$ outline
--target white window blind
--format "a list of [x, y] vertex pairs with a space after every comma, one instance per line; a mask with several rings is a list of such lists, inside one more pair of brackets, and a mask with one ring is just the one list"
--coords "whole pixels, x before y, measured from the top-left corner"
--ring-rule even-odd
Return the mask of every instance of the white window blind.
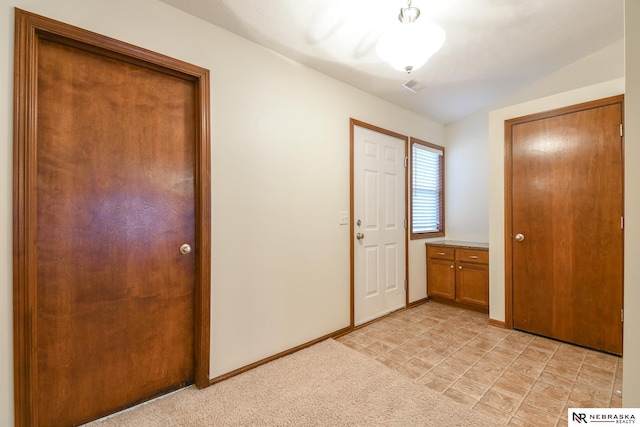
[[412, 233], [425, 233], [442, 231], [441, 206], [441, 193], [442, 189], [441, 174], [441, 157], [444, 155], [442, 150], [415, 143], [412, 146]]

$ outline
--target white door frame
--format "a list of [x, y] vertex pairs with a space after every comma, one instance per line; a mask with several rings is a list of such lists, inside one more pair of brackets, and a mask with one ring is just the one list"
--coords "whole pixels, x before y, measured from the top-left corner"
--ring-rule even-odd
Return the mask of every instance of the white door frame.
[[[400, 139], [404, 141], [404, 155], [406, 160], [408, 152], [409, 137], [351, 118], [350, 121], [350, 294], [351, 304], [350, 321], [352, 329], [355, 325], [355, 306], [356, 302], [355, 297], [355, 249], [357, 228], [355, 222], [355, 196], [355, 144], [354, 135], [356, 126], [362, 128]], [[409, 303], [408, 298], [409, 293], [408, 290], [409, 285], [408, 278], [409, 265], [408, 264], [408, 243], [409, 243], [407, 230], [408, 224], [408, 193], [409, 189], [408, 176], [408, 165], [405, 159], [405, 169], [404, 180], [405, 184], [404, 199], [404, 215], [405, 221], [404, 244], [404, 251], [405, 289], [404, 308], [408, 307]]]

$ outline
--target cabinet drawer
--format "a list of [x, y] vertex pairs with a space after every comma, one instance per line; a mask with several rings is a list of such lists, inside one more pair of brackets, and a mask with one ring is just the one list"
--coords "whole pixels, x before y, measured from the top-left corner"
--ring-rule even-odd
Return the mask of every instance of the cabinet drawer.
[[467, 249], [457, 249], [457, 261], [468, 262], [486, 264], [489, 262], [488, 251], [477, 250]]
[[442, 259], [449, 260], [455, 260], [454, 252], [456, 251], [452, 248], [447, 247], [431, 246], [427, 246], [427, 257], [432, 258]]

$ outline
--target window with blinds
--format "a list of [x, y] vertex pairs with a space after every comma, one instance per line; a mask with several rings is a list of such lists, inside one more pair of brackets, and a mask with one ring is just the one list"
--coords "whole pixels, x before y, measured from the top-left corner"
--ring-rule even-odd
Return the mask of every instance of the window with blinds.
[[439, 146], [411, 138], [411, 153], [412, 157], [411, 168], [411, 239], [444, 236], [444, 148]]

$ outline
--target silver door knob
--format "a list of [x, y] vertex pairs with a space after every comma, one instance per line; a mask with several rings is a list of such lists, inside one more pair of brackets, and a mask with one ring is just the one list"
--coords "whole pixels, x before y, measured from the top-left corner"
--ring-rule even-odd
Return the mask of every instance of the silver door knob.
[[179, 251], [180, 249], [180, 253], [184, 255], [191, 253], [192, 249], [190, 245], [185, 243], [186, 244], [181, 245]]
[[356, 238], [358, 240], [362, 240], [364, 238], [364, 234], [362, 233], [357, 233]]
[[520, 242], [524, 240], [524, 235], [519, 233], [514, 236], [515, 240]]

